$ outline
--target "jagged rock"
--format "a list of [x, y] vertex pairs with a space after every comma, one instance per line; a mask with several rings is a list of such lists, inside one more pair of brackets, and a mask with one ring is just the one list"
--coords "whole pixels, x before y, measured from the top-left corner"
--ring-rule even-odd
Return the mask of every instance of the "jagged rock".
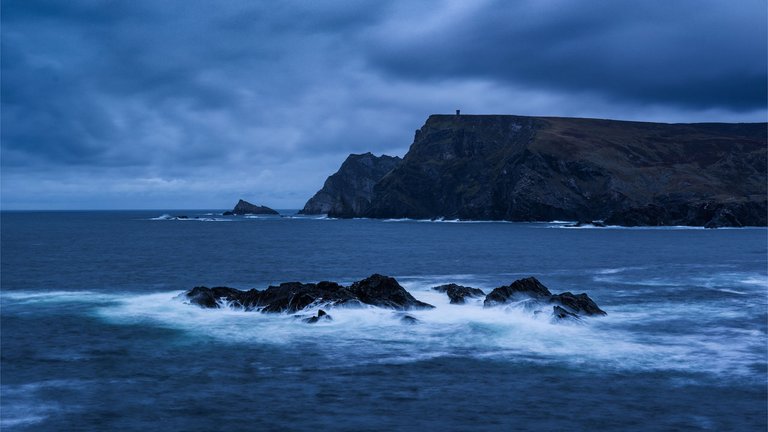
[[537, 221], [566, 220], [591, 221], [602, 220], [609, 225], [768, 226], [768, 126], [764, 123], [727, 124], [723, 123], [671, 124], [568, 118], [532, 117], [501, 115], [432, 115], [417, 133], [407, 155], [389, 172], [364, 173], [365, 165], [359, 164], [354, 176], [342, 175], [343, 169], [326, 181], [326, 186], [305, 206], [305, 212], [330, 213], [340, 217]]
[[222, 299], [226, 301], [235, 301], [242, 295], [243, 291], [226, 287], [216, 287], [210, 288], [199, 286], [187, 292], [186, 296], [190, 303], [196, 304], [205, 308], [219, 308], [218, 300]]
[[232, 215], [243, 215], [247, 214], [256, 215], [278, 215], [278, 212], [268, 207], [264, 206], [255, 205], [241, 199], [240, 199], [234, 208], [231, 212]]
[[426, 308], [434, 307], [419, 301], [412, 296], [392, 278], [376, 274], [361, 281], [355, 282], [349, 289], [334, 282], [307, 283], [293, 282], [283, 283], [277, 286], [271, 286], [262, 291], [254, 289], [245, 291], [224, 287], [209, 288], [205, 287], [196, 287], [185, 294], [189, 302], [206, 308], [218, 308], [221, 300], [246, 310], [259, 310], [263, 312], [297, 312], [311, 305], [323, 304], [329, 307], [343, 305], [358, 305], [365, 304], [399, 310]]
[[330, 306], [353, 302], [357, 299], [349, 290], [334, 282], [324, 282], [304, 284], [297, 282], [282, 283], [278, 286], [270, 286], [259, 295], [258, 304], [263, 312], [295, 312], [315, 303], [324, 303]]
[[578, 294], [573, 294], [569, 292], [564, 292], [564, 293], [552, 295], [549, 299], [549, 303], [558, 303], [569, 311], [574, 313], [588, 315], [606, 315], [606, 312], [599, 308], [595, 302], [584, 293]]
[[484, 307], [488, 307], [506, 303], [523, 297], [537, 299], [547, 299], [552, 295], [550, 291], [534, 277], [530, 277], [524, 279], [516, 280], [510, 285], [497, 288], [487, 295], [484, 301]]
[[497, 288], [487, 295], [483, 307], [491, 307], [517, 301], [531, 301], [535, 304], [549, 304], [556, 303], [554, 311], [556, 317], [564, 311], [577, 316], [582, 315], [592, 316], [597, 315], [606, 315], [606, 312], [599, 308], [595, 302], [586, 294], [573, 294], [569, 292], [558, 294], [552, 294], [549, 289], [534, 277], [517, 280], [510, 285]]
[[434, 306], [428, 304], [417, 300], [409, 293], [393, 278], [377, 274], [374, 274], [366, 279], [353, 283], [349, 289], [362, 303], [377, 306], [403, 310], [425, 308], [433, 308]]
[[451, 304], [465, 304], [465, 297], [478, 297], [486, 295], [482, 290], [476, 288], [461, 286], [454, 283], [437, 286], [432, 288], [433, 290], [446, 293], [448, 295]]
[[327, 214], [332, 217], [346, 217], [356, 214], [360, 214], [369, 206], [374, 185], [389, 172], [400, 164], [402, 160], [398, 157], [393, 157], [385, 155], [378, 157], [369, 152], [364, 154], [353, 154], [349, 155], [337, 172], [329, 177], [322, 188], [306, 204], [299, 214]]
[[328, 321], [332, 320], [332, 317], [325, 312], [324, 310], [320, 309], [317, 314], [318, 315], [307, 318], [303, 320], [306, 323], [313, 324], [318, 322], [322, 320], [323, 321]]

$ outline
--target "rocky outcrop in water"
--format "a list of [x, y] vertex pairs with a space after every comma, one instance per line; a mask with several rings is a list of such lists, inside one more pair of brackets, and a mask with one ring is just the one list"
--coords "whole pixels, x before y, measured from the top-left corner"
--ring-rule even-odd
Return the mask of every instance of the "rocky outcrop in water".
[[350, 217], [361, 214], [369, 207], [374, 185], [402, 162], [401, 158], [384, 155], [378, 157], [369, 152], [364, 154], [353, 154], [349, 155], [337, 172], [328, 178], [322, 188], [308, 201], [300, 212], [302, 214], [327, 214], [332, 217]]
[[[768, 128], [766, 123], [740, 124], [715, 123], [671, 124], [571, 118], [532, 117], [501, 115], [432, 115], [418, 132], [402, 162], [372, 185], [366, 182], [363, 200], [352, 206], [338, 194], [326, 194], [322, 200], [324, 208], [344, 208], [336, 215], [346, 217], [536, 221], [566, 220], [597, 221], [618, 225], [766, 226], [768, 222]], [[356, 186], [342, 178], [334, 179], [334, 190], [345, 190], [345, 197], [354, 195]]]
[[606, 315], [586, 293], [574, 294], [567, 292], [553, 295], [546, 286], [533, 277], [518, 280], [509, 285], [496, 288], [485, 297], [484, 307], [490, 307], [522, 301], [532, 301], [535, 305], [554, 304], [554, 315], [559, 318], [584, 315], [590, 316], [597, 315]]
[[278, 212], [270, 208], [265, 206], [255, 205], [244, 200], [240, 199], [232, 211], [226, 212], [222, 215], [278, 215]]
[[[196, 287], [182, 295], [188, 302], [204, 308], [218, 308], [226, 306], [267, 313], [298, 313], [306, 309], [312, 310], [316, 307], [331, 308], [337, 306], [373, 306], [400, 311], [431, 309], [435, 306], [417, 300], [392, 277], [375, 274], [346, 287], [334, 282], [305, 283], [289, 282], [259, 290], [253, 289], [245, 291], [227, 287]], [[534, 277], [518, 280], [509, 285], [496, 288], [484, 298], [484, 308], [514, 303], [526, 303], [528, 309], [534, 309], [534, 313], [541, 313], [543, 308], [553, 304], [552, 316], [559, 319], [606, 315], [587, 294], [573, 294], [569, 292], [554, 295]], [[448, 283], [432, 289], [447, 293], [453, 304], [463, 304], [466, 298], [482, 296], [482, 290]], [[316, 315], [309, 316], [300, 314], [295, 317], [309, 324], [333, 319], [321, 308]], [[403, 324], [416, 324], [420, 322], [416, 317], [399, 311], [398, 318]]]
[[393, 278], [376, 274], [357, 282], [346, 288], [334, 282], [305, 283], [295, 282], [283, 283], [277, 286], [271, 286], [262, 291], [254, 289], [245, 291], [224, 287], [196, 287], [185, 294], [188, 302], [207, 308], [218, 308], [222, 303], [249, 310], [258, 310], [262, 312], [297, 312], [311, 305], [319, 305], [330, 307], [343, 305], [352, 306], [369, 305], [398, 310], [427, 309], [434, 306], [417, 300], [409, 293]]
[[481, 290], [476, 288], [467, 287], [455, 284], [454, 283], [437, 286], [432, 288], [433, 290], [446, 293], [448, 295], [451, 304], [464, 304], [467, 297], [481, 297], [486, 294]]

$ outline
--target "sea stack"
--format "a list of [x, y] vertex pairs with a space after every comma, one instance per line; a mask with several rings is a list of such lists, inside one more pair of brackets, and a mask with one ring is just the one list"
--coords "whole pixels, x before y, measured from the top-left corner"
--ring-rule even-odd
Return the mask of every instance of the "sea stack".
[[270, 208], [265, 206], [255, 205], [244, 200], [240, 199], [232, 211], [225, 212], [224, 215], [247, 215], [245, 214], [254, 215], [278, 215], [278, 212]]

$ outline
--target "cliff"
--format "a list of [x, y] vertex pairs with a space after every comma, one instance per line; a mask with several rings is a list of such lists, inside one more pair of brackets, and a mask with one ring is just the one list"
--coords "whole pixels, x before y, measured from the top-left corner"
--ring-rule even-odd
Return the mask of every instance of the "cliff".
[[414, 141], [401, 164], [376, 183], [367, 206], [355, 208], [351, 215], [378, 218], [446, 218], [525, 221], [573, 220], [605, 220], [607, 224], [628, 225], [765, 226], [767, 217], [767, 127], [765, 123], [743, 124], [708, 123], [692, 124], [668, 124], [591, 119], [534, 117], [498, 115], [432, 115], [416, 134]]
[[325, 182], [322, 189], [311, 198], [300, 212], [302, 214], [327, 214], [333, 217], [350, 217], [363, 214], [369, 208], [374, 186], [385, 175], [399, 165], [402, 159], [385, 155], [378, 157], [369, 152], [364, 154], [353, 154], [348, 156], [338, 171], [329, 177]]

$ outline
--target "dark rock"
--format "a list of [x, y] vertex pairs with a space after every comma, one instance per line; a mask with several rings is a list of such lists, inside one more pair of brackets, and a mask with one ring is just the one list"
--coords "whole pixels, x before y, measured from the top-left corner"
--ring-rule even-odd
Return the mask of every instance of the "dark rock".
[[377, 157], [370, 153], [362, 154], [350, 154], [338, 171], [327, 179], [322, 189], [315, 194], [305, 205], [299, 214], [327, 214], [332, 217], [342, 217], [360, 214], [366, 210], [370, 203], [374, 185], [389, 172], [401, 163], [401, 158], [384, 155]]
[[179, 216], [175, 216], [176, 219], [188, 219], [189, 217], [185, 215], [181, 215]]
[[278, 215], [278, 212], [268, 207], [264, 206], [255, 205], [241, 199], [240, 199], [234, 208], [231, 213], [234, 215], [243, 215], [247, 214], [256, 215]]
[[633, 226], [659, 226], [670, 225], [693, 226], [703, 226], [708, 228], [754, 226], [765, 226], [768, 222], [768, 201], [755, 198], [751, 200], [736, 199], [725, 202], [720, 202], [712, 200], [698, 201], [688, 201], [677, 199], [659, 199], [660, 203], [627, 208], [612, 214], [605, 222], [612, 225]]
[[565, 309], [559, 306], [553, 306], [553, 316], [559, 319], [579, 319], [578, 315], [568, 311]]
[[420, 320], [410, 315], [404, 314], [406, 315], [401, 316], [400, 321], [401, 323], [409, 325], [414, 325], [420, 323]]
[[589, 315], [606, 315], [606, 312], [599, 308], [595, 302], [585, 293], [577, 294], [573, 294], [569, 292], [564, 292], [564, 293], [552, 295], [549, 299], [549, 303], [557, 303], [574, 313]]
[[353, 283], [349, 290], [363, 303], [376, 306], [402, 310], [425, 308], [433, 308], [434, 306], [428, 304], [417, 300], [410, 294], [393, 278], [377, 274], [375, 274], [366, 279]]
[[554, 295], [542, 284], [536, 278], [530, 277], [529, 278], [518, 280], [508, 286], [504, 286], [494, 289], [486, 298], [484, 302], [484, 307], [489, 307], [509, 303], [514, 301], [529, 300], [533, 301], [533, 304], [549, 304], [556, 303], [555, 307], [561, 309], [555, 309], [556, 314], [562, 309], [571, 314], [592, 316], [599, 315], [606, 315], [606, 312], [599, 308], [595, 302], [585, 293], [579, 294], [573, 294], [569, 292]]
[[231, 216], [235, 214], [231, 211], [226, 211], [221, 214], [224, 216]]
[[316, 284], [305, 284], [297, 282], [289, 282], [274, 286], [270, 286], [259, 294], [257, 302], [254, 306], [261, 307], [262, 312], [295, 312], [315, 303], [322, 303], [331, 306], [353, 302], [357, 299], [349, 290], [333, 282], [320, 282]]
[[320, 309], [318, 312], [316, 316], [313, 316], [309, 318], [304, 319], [303, 321], [307, 323], [312, 324], [316, 323], [322, 320], [323, 321], [331, 321], [332, 317], [325, 312], [324, 310]]
[[218, 308], [220, 301], [230, 302], [234, 306], [249, 310], [259, 310], [263, 312], [297, 312], [311, 305], [325, 305], [329, 307], [344, 305], [356, 305], [367, 304], [392, 309], [403, 310], [434, 307], [414, 298], [392, 278], [380, 275], [375, 275], [355, 283], [349, 289], [334, 282], [305, 283], [295, 282], [283, 283], [277, 286], [271, 286], [262, 291], [253, 289], [246, 291], [224, 287], [209, 288], [205, 287], [196, 287], [185, 294], [189, 302], [206, 308]]
[[478, 297], [486, 295], [482, 290], [475, 288], [467, 287], [455, 284], [447, 284], [434, 287], [432, 289], [436, 291], [447, 293], [451, 304], [465, 304], [465, 297]]
[[494, 289], [491, 293], [487, 295], [483, 306], [488, 307], [506, 303], [523, 298], [542, 299], [548, 299], [551, 295], [550, 291], [534, 277], [525, 278], [525, 279], [516, 280], [512, 284]]
[[209, 288], [200, 286], [194, 288], [186, 293], [187, 299], [192, 303], [205, 308], [219, 308], [218, 300], [221, 299], [225, 301], [236, 301], [242, 295], [243, 291], [226, 287], [219, 287]]
[[563, 220], [602, 221], [607, 225], [763, 226], [768, 225], [768, 128], [766, 123], [736, 124], [719, 123], [669, 124], [588, 119], [489, 115], [432, 115], [417, 133], [407, 155], [387, 173], [383, 170], [365, 175], [365, 164], [358, 164], [354, 175], [343, 175], [344, 168], [326, 181], [326, 186], [305, 206], [305, 212], [330, 213], [340, 217], [539, 221]]

